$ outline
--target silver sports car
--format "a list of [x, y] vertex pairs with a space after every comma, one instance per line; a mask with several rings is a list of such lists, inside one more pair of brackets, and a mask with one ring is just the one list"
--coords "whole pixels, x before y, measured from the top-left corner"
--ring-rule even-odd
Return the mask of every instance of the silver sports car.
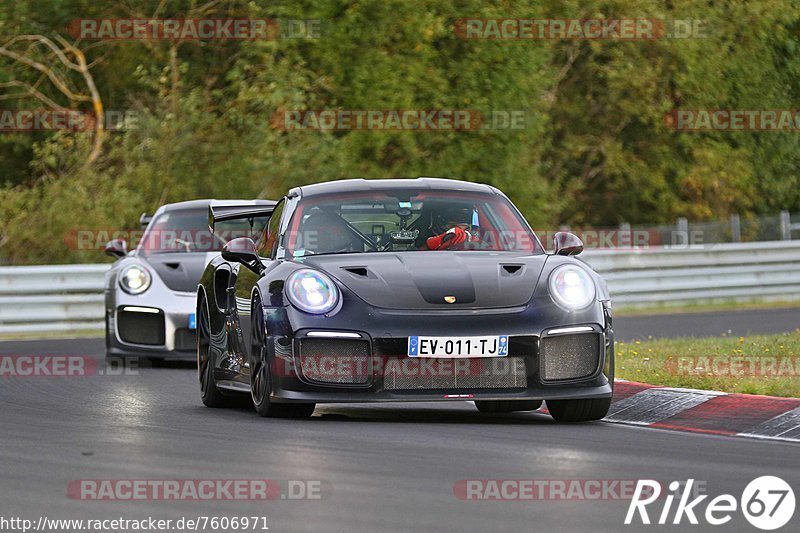
[[[141, 239], [133, 250], [129, 252], [125, 241], [120, 239], [109, 241], [104, 251], [117, 259], [105, 276], [105, 315], [107, 355], [114, 357], [145, 357], [156, 360], [168, 358], [195, 360], [195, 301], [198, 282], [208, 262], [219, 253], [226, 242], [236, 237], [252, 237], [261, 233], [267, 221], [266, 217], [241, 218], [242, 205], [253, 205], [254, 210], [275, 204], [266, 200], [196, 200], [163, 205], [152, 216], [144, 214], [140, 220], [145, 229]], [[224, 213], [226, 205], [236, 205], [238, 219], [218, 222], [213, 233], [208, 226], [209, 205], [218, 213]]]

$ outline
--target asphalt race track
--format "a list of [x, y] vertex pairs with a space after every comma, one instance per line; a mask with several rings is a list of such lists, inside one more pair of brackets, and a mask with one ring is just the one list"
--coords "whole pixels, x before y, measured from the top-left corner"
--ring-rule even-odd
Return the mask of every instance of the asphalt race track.
[[[796, 488], [800, 485], [800, 449], [796, 444], [673, 432], [609, 424], [557, 425], [544, 413], [490, 415], [478, 413], [470, 403], [319, 407], [310, 420], [261, 419], [248, 407], [209, 410], [200, 403], [193, 365], [175, 364], [165, 368], [140, 367], [126, 375], [100, 375], [80, 377], [0, 377], [0, 398], [2, 486], [0, 497], [3, 516], [90, 519], [117, 517], [171, 519], [202, 516], [266, 516], [270, 531], [576, 531], [675, 530], [664, 526], [623, 525], [628, 505], [627, 501], [473, 501], [456, 498], [453, 486], [462, 479], [631, 480], [650, 478], [666, 482], [696, 478], [711, 497], [728, 492], [738, 499], [748, 482], [763, 475], [778, 475]], [[89, 501], [67, 497], [70, 481], [86, 479], [253, 479], [321, 481], [320, 499], [255, 501]], [[87, 355], [100, 362], [105, 348], [101, 339], [9, 342], [0, 344], [0, 355]], [[739, 512], [723, 529], [702, 524], [691, 530], [756, 531]], [[658, 502], [650, 517], [657, 521], [662, 505]]]
[[676, 337], [687, 336], [700, 337], [726, 335], [733, 336], [744, 336], [754, 334], [769, 334], [790, 332], [800, 328], [800, 306], [791, 308], [759, 309], [694, 313], [681, 313], [639, 316], [625, 316], [616, 318], [614, 324], [615, 336], [617, 340], [625, 340], [644, 339], [648, 337]]

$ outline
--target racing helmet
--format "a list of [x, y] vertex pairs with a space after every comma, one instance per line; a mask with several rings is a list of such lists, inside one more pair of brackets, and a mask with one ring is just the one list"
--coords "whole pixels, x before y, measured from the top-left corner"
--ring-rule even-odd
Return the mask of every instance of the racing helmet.
[[435, 234], [446, 232], [449, 229], [457, 226], [470, 232], [478, 229], [479, 223], [477, 210], [473, 204], [456, 204], [448, 203], [434, 208], [432, 214], [432, 221], [431, 228]]

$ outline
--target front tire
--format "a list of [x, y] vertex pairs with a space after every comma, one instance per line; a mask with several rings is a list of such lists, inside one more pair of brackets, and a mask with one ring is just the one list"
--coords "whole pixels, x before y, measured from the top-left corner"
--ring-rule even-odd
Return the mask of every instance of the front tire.
[[552, 417], [559, 422], [582, 422], [600, 420], [606, 416], [610, 408], [612, 398], [608, 398], [597, 398], [566, 400], [547, 400], [547, 407]]
[[315, 403], [295, 403], [283, 404], [271, 402], [272, 385], [270, 368], [266, 345], [266, 335], [263, 312], [260, 300], [256, 298], [253, 302], [251, 313], [251, 348], [252, 360], [250, 364], [251, 388], [251, 397], [254, 409], [259, 416], [264, 417], [291, 418], [308, 418], [314, 413]]
[[211, 408], [226, 407], [232, 405], [231, 398], [224, 396], [217, 387], [214, 372], [213, 364], [210, 347], [211, 343], [210, 318], [204, 299], [200, 299], [197, 310], [197, 356], [198, 374], [201, 390], [201, 399], [204, 405]]
[[510, 400], [500, 400], [496, 401], [475, 401], [475, 405], [479, 412], [486, 413], [506, 413], [522, 411], [534, 411], [540, 408], [542, 404], [542, 400], [524, 400], [520, 401]]

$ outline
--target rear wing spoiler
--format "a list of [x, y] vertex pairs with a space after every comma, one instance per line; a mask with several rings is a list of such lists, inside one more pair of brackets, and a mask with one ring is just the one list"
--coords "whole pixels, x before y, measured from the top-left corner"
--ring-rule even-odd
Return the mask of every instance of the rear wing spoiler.
[[232, 220], [238, 220], [250, 218], [271, 216], [274, 211], [277, 202], [273, 201], [262, 201], [256, 204], [209, 205], [208, 218], [208, 225], [213, 234], [216, 222]]

